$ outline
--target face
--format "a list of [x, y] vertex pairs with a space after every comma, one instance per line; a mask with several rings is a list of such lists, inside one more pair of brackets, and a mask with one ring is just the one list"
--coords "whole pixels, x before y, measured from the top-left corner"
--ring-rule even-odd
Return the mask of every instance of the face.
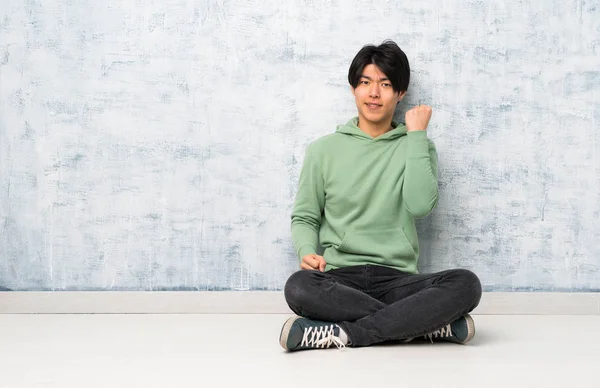
[[377, 67], [373, 63], [364, 67], [359, 83], [356, 88], [352, 89], [358, 110], [360, 122], [369, 122], [375, 124], [383, 124], [392, 119], [397, 103], [402, 100], [406, 92], [399, 93], [394, 91], [391, 83], [385, 74]]

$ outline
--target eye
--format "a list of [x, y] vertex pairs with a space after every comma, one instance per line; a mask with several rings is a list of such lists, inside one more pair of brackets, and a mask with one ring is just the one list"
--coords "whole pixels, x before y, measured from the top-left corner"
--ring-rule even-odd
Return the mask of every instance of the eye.
[[364, 80], [360, 82], [362, 83], [361, 84], [367, 85], [368, 83], [368, 81]]
[[385, 83], [381, 85], [385, 86], [383, 87], [388, 87], [392, 85], [389, 83]]

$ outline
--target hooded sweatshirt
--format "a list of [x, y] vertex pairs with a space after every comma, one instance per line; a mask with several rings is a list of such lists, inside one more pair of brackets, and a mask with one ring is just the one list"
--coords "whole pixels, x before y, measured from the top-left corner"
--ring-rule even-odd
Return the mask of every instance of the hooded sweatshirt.
[[438, 203], [437, 154], [433, 142], [428, 139], [426, 131], [416, 131], [408, 132], [404, 124], [392, 122], [393, 129], [375, 139], [357, 127], [358, 118], [354, 117], [346, 125], [339, 125], [334, 133], [320, 138], [309, 144], [306, 150], [291, 218], [291, 229], [293, 245], [299, 259], [309, 254], [318, 254], [319, 244], [323, 249], [323, 256], [327, 264], [325, 271], [354, 265], [373, 264], [395, 268], [407, 273], [417, 273], [419, 246], [415, 220], [429, 215]]

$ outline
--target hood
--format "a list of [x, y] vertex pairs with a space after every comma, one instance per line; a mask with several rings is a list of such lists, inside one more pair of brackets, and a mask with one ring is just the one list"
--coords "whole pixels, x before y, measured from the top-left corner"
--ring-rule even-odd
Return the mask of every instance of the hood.
[[392, 121], [392, 125], [393, 129], [376, 138], [374, 138], [363, 131], [358, 127], [358, 117], [353, 117], [355, 118], [350, 119], [346, 124], [337, 126], [336, 133], [340, 133], [352, 136], [358, 138], [372, 141], [393, 140], [406, 135], [407, 131], [406, 126], [402, 123]]

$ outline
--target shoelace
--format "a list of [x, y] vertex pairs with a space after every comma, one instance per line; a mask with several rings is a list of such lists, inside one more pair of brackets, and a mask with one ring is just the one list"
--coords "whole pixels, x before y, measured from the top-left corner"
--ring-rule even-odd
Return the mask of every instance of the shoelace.
[[442, 328], [431, 333], [425, 335], [423, 338], [428, 339], [432, 342], [433, 342], [433, 338], [437, 338], [452, 337], [453, 335], [450, 324], [448, 324], [448, 325]]
[[330, 325], [330, 326], [312, 327], [305, 328], [301, 346], [307, 346], [319, 348], [327, 348], [334, 344], [339, 348], [344, 348], [345, 344], [341, 340], [339, 337], [335, 336], [334, 331], [334, 325]]

